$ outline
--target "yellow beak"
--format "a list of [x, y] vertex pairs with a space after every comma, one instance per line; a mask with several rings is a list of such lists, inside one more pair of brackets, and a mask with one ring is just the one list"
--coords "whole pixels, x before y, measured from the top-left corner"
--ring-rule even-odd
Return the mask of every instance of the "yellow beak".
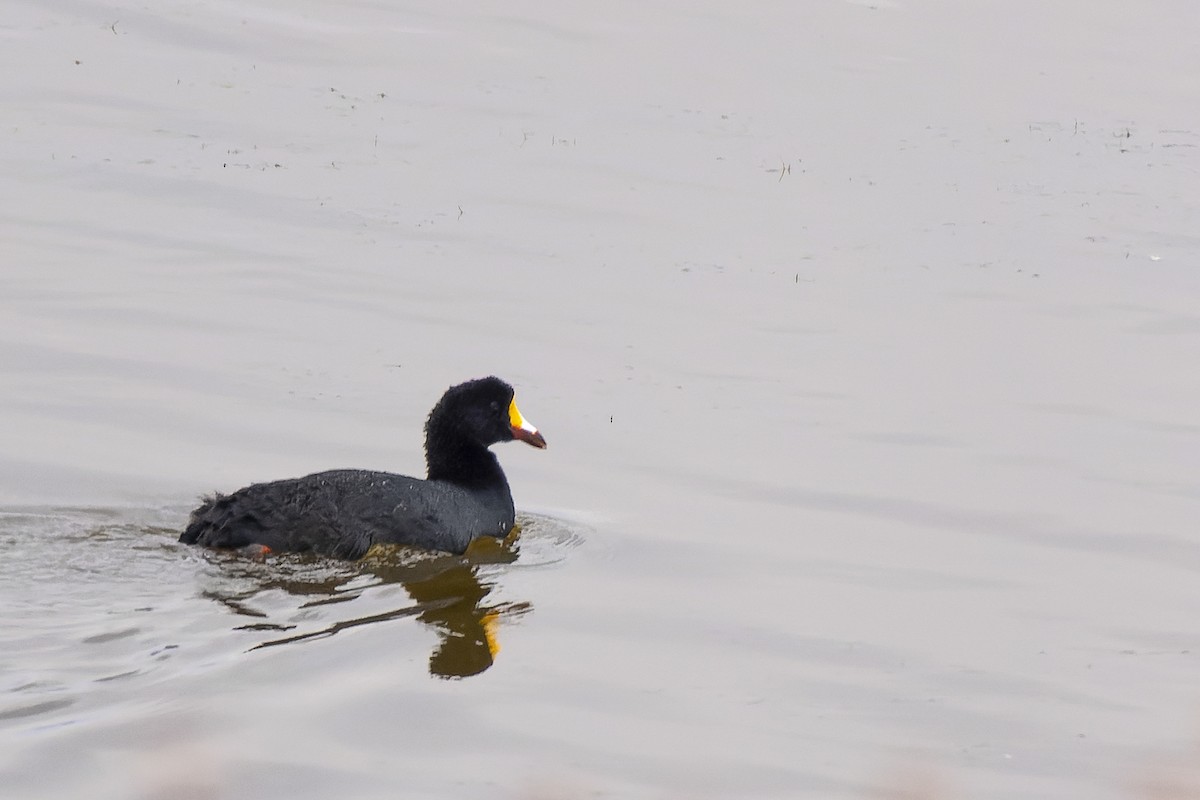
[[510, 425], [513, 437], [540, 449], [546, 448], [546, 441], [534, 426], [524, 419], [517, 406], [514, 398], [509, 407]]

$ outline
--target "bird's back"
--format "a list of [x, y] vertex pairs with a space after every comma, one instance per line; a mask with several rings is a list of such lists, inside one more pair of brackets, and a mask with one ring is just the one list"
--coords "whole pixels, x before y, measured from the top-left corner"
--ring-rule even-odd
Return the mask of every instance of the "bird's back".
[[334, 470], [298, 478], [255, 484], [229, 495], [213, 495], [193, 512], [181, 542], [227, 548], [261, 545], [276, 551], [313, 551], [343, 558], [359, 558], [376, 542], [386, 542], [460, 553], [479, 535], [504, 536], [513, 526], [514, 511], [507, 484], [473, 489], [442, 481], [429, 481], [392, 473], [358, 470]]

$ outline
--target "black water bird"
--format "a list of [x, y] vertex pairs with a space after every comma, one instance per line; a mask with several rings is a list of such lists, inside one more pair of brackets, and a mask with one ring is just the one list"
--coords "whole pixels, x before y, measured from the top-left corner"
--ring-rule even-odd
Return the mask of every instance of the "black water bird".
[[513, 529], [515, 512], [510, 487], [495, 455], [488, 449], [491, 444], [519, 439], [537, 448], [546, 448], [545, 438], [518, 412], [512, 387], [497, 377], [485, 377], [449, 388], [433, 409], [425, 425], [426, 480], [392, 473], [362, 470], [332, 470], [297, 478], [250, 485], [229, 495], [213, 494], [193, 511], [180, 542], [218, 548], [245, 548], [256, 552], [309, 551], [357, 560], [375, 543], [401, 544], [461, 554], [475, 538], [483, 536], [504, 537]]

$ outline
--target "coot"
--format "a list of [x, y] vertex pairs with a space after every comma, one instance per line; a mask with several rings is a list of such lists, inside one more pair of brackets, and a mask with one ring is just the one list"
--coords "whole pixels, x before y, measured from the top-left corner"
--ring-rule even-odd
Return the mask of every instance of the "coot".
[[496, 377], [486, 377], [450, 387], [432, 410], [425, 425], [426, 480], [386, 472], [359, 470], [332, 470], [300, 478], [253, 484], [228, 495], [214, 494], [192, 513], [180, 542], [219, 548], [252, 548], [262, 551], [311, 551], [348, 559], [361, 558], [374, 543], [393, 543], [461, 554], [474, 539], [481, 536], [505, 537], [514, 526], [514, 506], [508, 482], [494, 454], [487, 449], [494, 443], [519, 439], [537, 448], [546, 448], [545, 438], [517, 411], [513, 387]]

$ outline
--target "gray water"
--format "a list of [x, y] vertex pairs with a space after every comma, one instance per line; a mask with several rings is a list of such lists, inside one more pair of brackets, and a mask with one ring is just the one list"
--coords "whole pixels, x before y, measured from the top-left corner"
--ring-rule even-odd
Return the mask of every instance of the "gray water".
[[[1200, 530], [1200, 109], [1192, 2], [939, 2], [488, 4], [453, 10], [434, 3], [17, 3], [0, 20], [0, 676], [0, 798], [784, 797], [1105, 798], [1200, 796]], [[185, 548], [173, 541], [199, 494], [338, 466], [420, 473], [421, 424], [446, 386], [489, 373], [509, 380], [550, 449], [498, 446], [523, 523], [515, 541], [457, 558], [383, 550], [353, 565], [285, 555], [258, 560]]]

